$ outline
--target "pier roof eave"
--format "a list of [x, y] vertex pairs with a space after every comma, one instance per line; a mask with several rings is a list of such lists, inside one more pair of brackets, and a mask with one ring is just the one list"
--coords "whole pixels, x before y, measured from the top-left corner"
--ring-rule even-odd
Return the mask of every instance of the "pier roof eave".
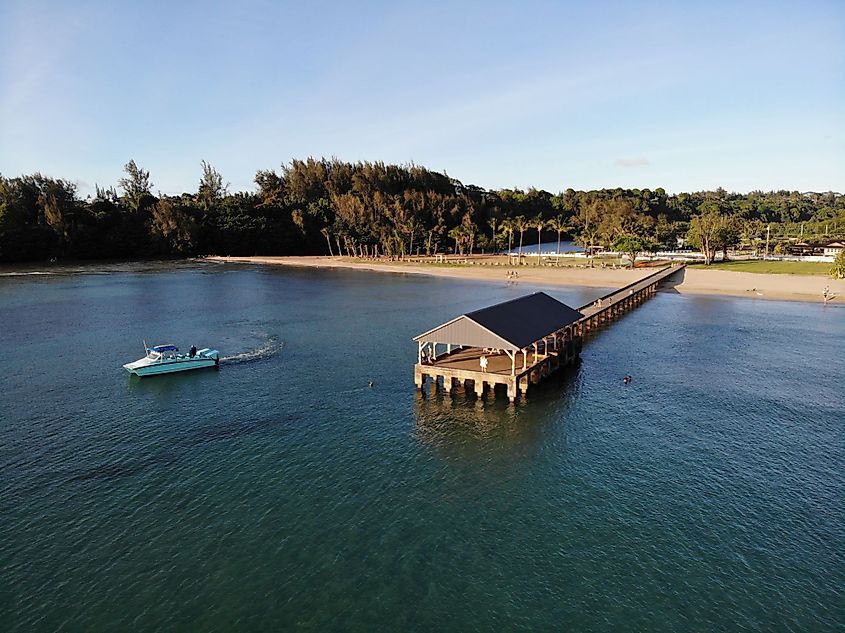
[[575, 323], [583, 317], [581, 313], [543, 292], [536, 292], [528, 295], [469, 313], [466, 316], [515, 345], [519, 349], [524, 349], [539, 340]]
[[494, 348], [512, 351], [519, 351], [519, 347], [471, 319], [466, 315], [462, 315], [450, 321], [424, 333], [412, 339], [420, 343], [435, 343], [461, 345], [483, 348]]
[[446, 343], [476, 347], [486, 347], [514, 351], [521, 350], [542, 339], [578, 321], [584, 315], [540, 291], [532, 294], [462, 315], [413, 339], [419, 343]]

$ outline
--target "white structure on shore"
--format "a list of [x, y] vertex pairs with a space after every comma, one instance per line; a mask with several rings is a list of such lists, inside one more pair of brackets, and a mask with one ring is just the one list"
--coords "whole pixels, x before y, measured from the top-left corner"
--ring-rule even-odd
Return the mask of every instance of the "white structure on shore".
[[845, 250], [845, 243], [839, 242], [833, 242], [824, 246], [824, 252], [823, 250], [825, 256], [834, 257], [836, 256], [844, 250]]

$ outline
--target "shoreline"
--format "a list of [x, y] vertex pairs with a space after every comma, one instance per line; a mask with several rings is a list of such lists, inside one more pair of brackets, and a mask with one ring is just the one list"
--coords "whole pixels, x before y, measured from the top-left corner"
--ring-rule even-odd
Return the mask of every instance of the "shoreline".
[[[418, 274], [447, 278], [487, 281], [506, 281], [507, 270], [516, 270], [519, 274], [518, 280], [530, 284], [606, 288], [621, 287], [636, 281], [654, 272], [655, 268], [615, 268], [536, 267], [530, 266], [484, 265], [472, 266], [460, 264], [452, 265], [400, 262], [359, 261], [344, 257], [316, 256], [258, 256], [236, 257], [208, 256], [204, 261], [328, 269], [347, 269], [385, 273]], [[827, 303], [840, 305], [845, 299], [845, 280], [834, 280], [824, 276], [812, 275], [772, 274], [686, 268], [679, 276], [661, 287], [661, 291], [672, 290], [681, 294], [700, 295], [715, 295], [770, 300], [780, 300], [823, 303], [823, 291], [827, 286], [834, 298]]]

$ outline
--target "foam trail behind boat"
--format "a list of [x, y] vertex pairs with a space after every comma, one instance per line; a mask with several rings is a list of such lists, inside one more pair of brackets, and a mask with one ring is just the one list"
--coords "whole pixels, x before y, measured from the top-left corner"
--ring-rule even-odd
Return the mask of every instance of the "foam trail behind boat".
[[274, 336], [270, 336], [266, 341], [254, 349], [228, 356], [222, 357], [219, 364], [231, 365], [254, 361], [271, 357], [278, 353], [284, 348], [285, 342]]

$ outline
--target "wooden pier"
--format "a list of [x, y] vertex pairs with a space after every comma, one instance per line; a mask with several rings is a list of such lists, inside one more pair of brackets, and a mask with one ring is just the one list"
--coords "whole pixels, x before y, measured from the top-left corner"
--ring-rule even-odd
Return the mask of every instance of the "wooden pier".
[[587, 333], [604, 324], [615, 320], [622, 315], [635, 308], [648, 299], [656, 294], [659, 284], [683, 269], [686, 265], [681, 263], [672, 265], [642, 279], [601, 297], [595, 301], [580, 307], [578, 311], [583, 315], [580, 321], [582, 335]]
[[[464, 388], [482, 398], [488, 387], [493, 393], [497, 384], [506, 387], [508, 397], [514, 401], [519, 393], [527, 390], [529, 383], [535, 384], [564, 365], [575, 361], [580, 353], [580, 340], [571, 331], [552, 340], [551, 344], [540, 342], [529, 350], [522, 350], [521, 356], [508, 350], [488, 349], [460, 346], [453, 348], [429, 363], [418, 363], [415, 368], [415, 379], [420, 389], [424, 388], [427, 378], [431, 375], [434, 388], [444, 388], [448, 390]], [[482, 370], [480, 364], [482, 356], [487, 360], [487, 368]], [[553, 343], [558, 340], [558, 347]]]
[[418, 363], [415, 367], [415, 382], [423, 389], [429, 376], [433, 378], [435, 387], [442, 386], [451, 390], [452, 386], [471, 384], [477, 395], [482, 396], [487, 386], [504, 385], [511, 400], [515, 400], [519, 392], [526, 390], [529, 382], [535, 382], [555, 371], [563, 364], [574, 361], [580, 351], [577, 324], [583, 314], [541, 292], [539, 292], [460, 316], [415, 338], [419, 347]]
[[503, 385], [511, 402], [528, 389], [529, 384], [535, 384], [564, 366], [577, 361], [585, 335], [633, 309], [655, 294], [659, 284], [682, 269], [684, 265], [675, 264], [619, 289], [575, 310], [543, 293], [537, 293], [460, 316], [415, 338], [418, 344], [418, 361], [415, 367], [415, 383], [423, 391], [430, 380], [433, 389], [443, 388], [451, 392], [462, 387], [482, 398], [489, 387], [492, 394], [497, 385]]

